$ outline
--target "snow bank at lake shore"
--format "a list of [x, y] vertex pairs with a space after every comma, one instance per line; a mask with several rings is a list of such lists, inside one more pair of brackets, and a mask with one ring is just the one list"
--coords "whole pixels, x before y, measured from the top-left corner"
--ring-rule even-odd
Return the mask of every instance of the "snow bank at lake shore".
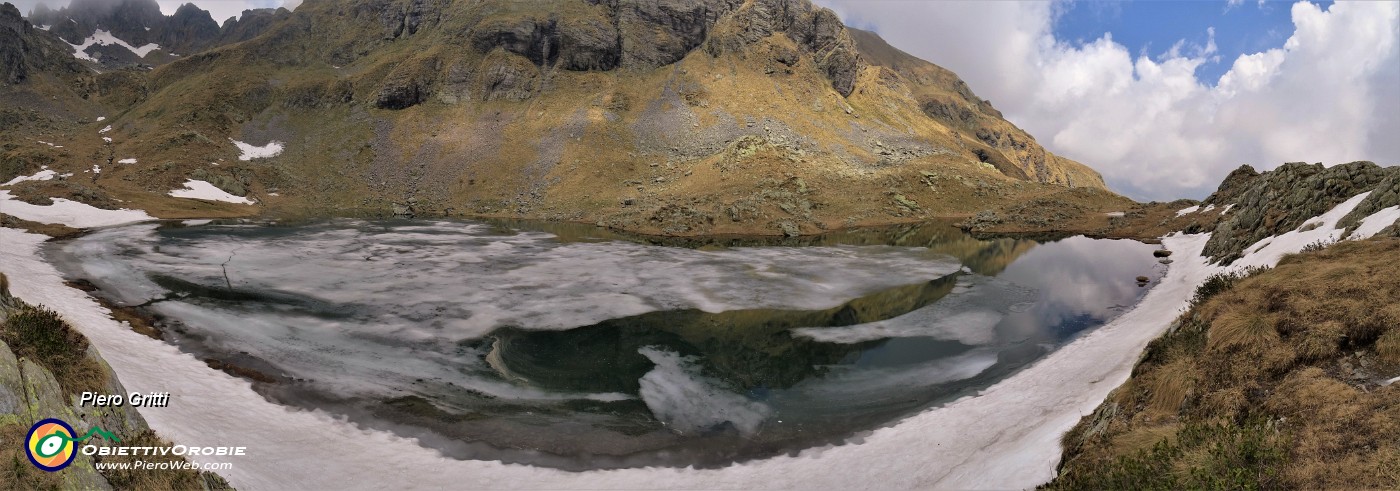
[[1161, 282], [1130, 311], [982, 392], [921, 413], [838, 446], [812, 448], [797, 454], [713, 469], [640, 468], [576, 473], [488, 461], [462, 461], [446, 458], [407, 439], [384, 432], [363, 430], [325, 413], [292, 409], [266, 401], [245, 381], [208, 368], [203, 362], [169, 344], [137, 334], [108, 316], [107, 312], [81, 291], [64, 286], [58, 272], [37, 255], [44, 236], [0, 228], [0, 270], [9, 275], [12, 292], [21, 299], [55, 309], [92, 340], [129, 390], [172, 392], [170, 407], [142, 410], [151, 427], [179, 445], [247, 445], [246, 457], [192, 457], [196, 462], [230, 461], [234, 468], [221, 473], [239, 489], [427, 489], [456, 488], [593, 489], [597, 488], [710, 489], [990, 488], [1005, 489], [1033, 487], [1052, 478], [1061, 453], [1059, 438], [1127, 378], [1144, 346], [1168, 328], [1203, 279], [1228, 268], [1210, 265], [1200, 255], [1210, 235], [1174, 235], [1162, 239], [1177, 259]]
[[24, 220], [50, 224], [59, 224], [75, 228], [99, 227], [123, 224], [155, 219], [143, 211], [126, 209], [116, 210], [101, 209], [80, 202], [59, 198], [50, 198], [53, 204], [43, 206], [31, 204], [14, 198], [8, 190], [0, 190], [0, 213], [8, 214]]

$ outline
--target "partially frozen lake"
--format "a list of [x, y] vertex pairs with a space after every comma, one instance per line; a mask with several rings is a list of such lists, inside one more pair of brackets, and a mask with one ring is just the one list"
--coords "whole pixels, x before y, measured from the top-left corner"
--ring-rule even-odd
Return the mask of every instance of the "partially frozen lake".
[[666, 241], [619, 236], [592, 227], [455, 221], [344, 221], [291, 225], [206, 222], [144, 224], [101, 230], [50, 246], [46, 254], [70, 280], [90, 280], [112, 303], [139, 307], [157, 320], [165, 340], [200, 358], [258, 374], [255, 388], [274, 402], [341, 414], [357, 424], [410, 436], [455, 458], [527, 463], [575, 470], [653, 465], [714, 467], [839, 442], [998, 381], [1124, 311], [1147, 292], [1133, 278], [1162, 274], [1146, 243], [1078, 238], [1042, 243], [1011, 239], [977, 240], [945, 225], [859, 231], [797, 241], [746, 239]]

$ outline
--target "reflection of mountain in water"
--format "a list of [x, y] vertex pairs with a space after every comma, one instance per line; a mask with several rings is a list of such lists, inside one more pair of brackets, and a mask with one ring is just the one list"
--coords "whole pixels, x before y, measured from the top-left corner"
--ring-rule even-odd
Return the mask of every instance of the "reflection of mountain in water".
[[510, 234], [517, 228], [543, 231], [554, 234], [560, 242], [591, 242], [611, 240], [624, 240], [669, 246], [693, 247], [823, 246], [846, 245], [884, 245], [906, 247], [925, 247], [931, 251], [955, 257], [976, 274], [992, 276], [1000, 273], [1008, 265], [1037, 245], [1035, 240], [1008, 238], [978, 239], [961, 231], [950, 222], [932, 222], [872, 228], [848, 229], [818, 235], [795, 237], [662, 237], [631, 234], [579, 223], [508, 220], [492, 221], [497, 233]]
[[507, 327], [490, 334], [503, 368], [529, 385], [563, 391], [636, 393], [639, 379], [655, 365], [638, 350], [651, 345], [686, 356], [703, 356], [704, 374], [722, 380], [741, 392], [763, 388], [785, 388], [824, 372], [827, 367], [870, 347], [871, 343], [847, 344], [823, 343], [792, 335], [792, 328], [845, 326], [887, 319], [928, 305], [951, 291], [960, 272], [927, 283], [893, 288], [851, 301], [836, 308], [818, 311], [760, 309], [707, 313], [695, 309], [646, 313], [564, 331], [532, 331]]

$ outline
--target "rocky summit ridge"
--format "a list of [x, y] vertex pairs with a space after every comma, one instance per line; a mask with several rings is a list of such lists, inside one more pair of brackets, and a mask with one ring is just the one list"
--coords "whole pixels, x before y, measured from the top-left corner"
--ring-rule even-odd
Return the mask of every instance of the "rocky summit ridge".
[[[802, 0], [587, 0], [449, 2], [442, 0], [307, 0], [293, 12], [243, 16], [216, 29], [206, 13], [185, 5], [172, 16], [160, 16], [151, 0], [79, 1], [61, 10], [35, 9], [29, 36], [70, 44], [102, 30], [135, 47], [152, 42], [181, 56], [120, 62], [159, 65], [148, 71], [109, 64], [73, 73], [52, 73], [53, 83], [6, 86], [0, 94], [17, 102], [0, 131], [17, 143], [1, 157], [0, 179], [37, 171], [42, 164], [77, 174], [97, 163], [110, 165], [81, 184], [59, 180], [17, 186], [16, 196], [60, 196], [100, 203], [122, 200], [161, 216], [207, 215], [211, 209], [165, 196], [188, 179], [200, 179], [259, 202], [251, 211], [226, 207], [223, 214], [499, 216], [581, 221], [643, 232], [686, 235], [724, 233], [812, 233], [831, 228], [969, 215], [982, 209], [1073, 190], [1114, 198], [1096, 171], [1045, 150], [951, 72], [891, 47], [873, 33], [847, 28], [831, 11]], [[283, 148], [277, 155], [247, 156], [237, 144]], [[41, 108], [12, 95], [27, 92], [54, 101]]]
[[151, 66], [166, 63], [181, 56], [248, 39], [258, 34], [273, 21], [291, 15], [286, 9], [254, 9], [244, 11], [241, 16], [228, 19], [221, 26], [208, 12], [191, 3], [182, 4], [171, 16], [163, 14], [156, 0], [73, 0], [69, 5], [55, 10], [41, 3], [29, 13], [28, 20], [37, 27], [53, 34], [73, 47], [76, 56], [104, 69], [138, 66]]

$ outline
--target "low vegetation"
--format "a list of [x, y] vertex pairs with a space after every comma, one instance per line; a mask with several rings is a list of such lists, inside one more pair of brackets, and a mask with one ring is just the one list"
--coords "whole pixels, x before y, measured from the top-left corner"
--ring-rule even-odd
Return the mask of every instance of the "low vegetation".
[[1400, 373], [1400, 267], [1400, 239], [1376, 239], [1313, 248], [1284, 258], [1276, 268], [1216, 276], [1201, 286], [1178, 326], [1150, 345], [1128, 381], [1066, 435], [1059, 478], [1044, 487], [1050, 489], [1393, 489], [1400, 485], [1400, 386], [1388, 383]]
[[[104, 471], [103, 477], [116, 489], [143, 490], [178, 490], [231, 489], [225, 481], [216, 475], [200, 472], [196, 470], [158, 470], [126, 469]], [[98, 458], [103, 462], [117, 463], [122, 462], [139, 462], [161, 464], [182, 464], [186, 461], [182, 456], [164, 455], [162, 456], [114, 456]], [[148, 429], [124, 440], [123, 445], [135, 447], [161, 447], [171, 445]]]
[[86, 338], [72, 328], [54, 312], [45, 308], [25, 305], [11, 312], [0, 330], [0, 337], [15, 353], [17, 357], [29, 359], [49, 370], [68, 394], [78, 394], [85, 391], [100, 391], [107, 383], [106, 371], [97, 362], [87, 355], [89, 344]]

